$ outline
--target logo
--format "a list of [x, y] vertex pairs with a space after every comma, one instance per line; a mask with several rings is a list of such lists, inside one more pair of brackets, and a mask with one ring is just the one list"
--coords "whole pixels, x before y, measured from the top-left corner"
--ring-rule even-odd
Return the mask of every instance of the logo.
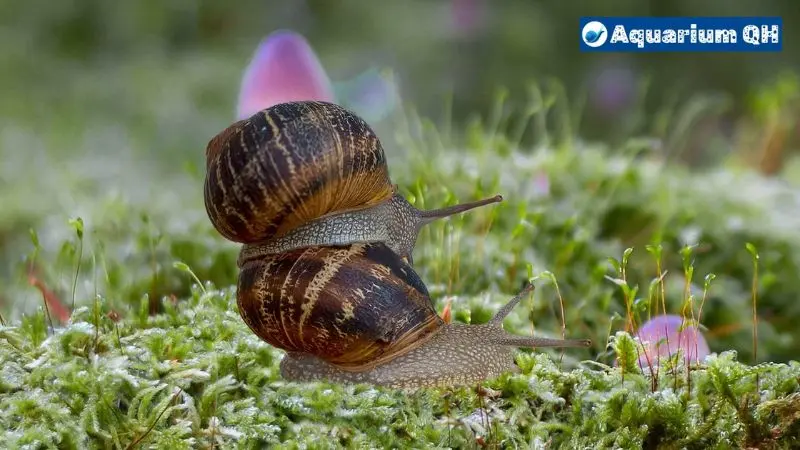
[[606, 27], [599, 21], [591, 21], [584, 26], [581, 33], [583, 41], [588, 46], [595, 48], [602, 46], [608, 38]]
[[581, 17], [578, 26], [581, 30], [579, 45], [582, 52], [782, 52], [783, 19], [778, 17], [595, 17]]

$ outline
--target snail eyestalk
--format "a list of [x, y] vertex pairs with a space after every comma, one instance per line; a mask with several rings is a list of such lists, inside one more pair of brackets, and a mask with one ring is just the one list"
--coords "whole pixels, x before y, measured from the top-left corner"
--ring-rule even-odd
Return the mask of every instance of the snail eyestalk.
[[591, 346], [591, 340], [587, 339], [553, 339], [549, 338], [521, 337], [509, 334], [509, 338], [499, 339], [498, 338], [497, 343], [513, 347], [542, 348], [548, 347], [553, 348], [585, 348]]
[[528, 282], [524, 288], [498, 311], [488, 323], [501, 327], [503, 321], [518, 304], [524, 296], [534, 291], [535, 287], [532, 283]]
[[[554, 339], [548, 338], [526, 337], [512, 334], [504, 332], [506, 335], [496, 339], [495, 342], [512, 347], [545, 348], [543, 347], [564, 348], [570, 347], [574, 348], [589, 347], [591, 344], [591, 340], [585, 339]], [[532, 283], [528, 283], [524, 288], [498, 311], [488, 323], [502, 330], [503, 321], [518, 304], [524, 296], [532, 292], [535, 288]]]
[[420, 210], [415, 207], [399, 194], [395, 194], [391, 202], [393, 208], [394, 219], [388, 222], [390, 240], [388, 240], [393, 249], [413, 266], [413, 258], [412, 253], [418, 237], [423, 227], [439, 219], [445, 218], [491, 204], [498, 203], [503, 200], [502, 194], [472, 202], [468, 202], [442, 208], [429, 210]]
[[419, 228], [432, 222], [439, 219], [448, 217], [490, 204], [502, 202], [503, 198], [502, 195], [495, 195], [495, 196], [471, 202], [463, 203], [447, 207], [431, 210], [417, 210], [417, 227]]

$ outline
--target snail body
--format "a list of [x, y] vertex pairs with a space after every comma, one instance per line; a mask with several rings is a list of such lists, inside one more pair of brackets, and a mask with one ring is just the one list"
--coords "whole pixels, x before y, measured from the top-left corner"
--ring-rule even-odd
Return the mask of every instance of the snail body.
[[430, 211], [421, 211], [415, 208], [401, 195], [394, 194], [389, 200], [365, 209], [335, 213], [300, 226], [277, 239], [273, 239], [257, 244], [245, 244], [240, 252], [239, 265], [246, 259], [261, 255], [277, 254], [291, 249], [321, 245], [344, 245], [356, 242], [384, 242], [393, 251], [413, 264], [412, 252], [421, 228], [436, 219], [502, 200], [501, 195], [478, 201]]
[[517, 347], [581, 347], [589, 344], [584, 340], [559, 340], [513, 335], [502, 329], [502, 321], [533, 286], [528, 286], [503, 307], [489, 323], [476, 325], [445, 323], [435, 311], [427, 289], [412, 267], [384, 244], [377, 242], [325, 247], [313, 247], [245, 260], [239, 278], [237, 303], [242, 317], [251, 330], [265, 341], [288, 352], [281, 363], [281, 374], [286, 379], [296, 381], [325, 380], [352, 383], [363, 382], [400, 388], [430, 387], [473, 383], [514, 369], [513, 350]]
[[211, 139], [206, 151], [207, 169], [204, 192], [207, 213], [214, 227], [227, 239], [243, 244], [238, 261], [237, 306], [244, 321], [259, 338], [287, 352], [281, 363], [281, 376], [290, 381], [324, 380], [354, 383], [362, 382], [405, 388], [473, 383], [514, 369], [513, 350], [517, 347], [582, 347], [590, 344], [585, 340], [557, 340], [513, 335], [502, 329], [502, 320], [531, 288], [532, 284], [507, 303], [488, 324], [446, 324], [435, 311], [427, 287], [413, 268], [412, 252], [421, 228], [431, 221], [502, 200], [499, 196], [431, 211], [417, 210], [399, 194], [390, 179], [383, 148], [369, 125], [349, 111], [331, 103], [307, 101], [278, 104], [235, 123]]

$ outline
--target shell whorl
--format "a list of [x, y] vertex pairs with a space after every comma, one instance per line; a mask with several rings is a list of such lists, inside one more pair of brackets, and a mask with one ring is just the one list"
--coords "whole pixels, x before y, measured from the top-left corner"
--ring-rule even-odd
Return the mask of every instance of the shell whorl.
[[365, 370], [416, 348], [434, 336], [445, 325], [433, 308], [427, 288], [416, 272], [395, 253], [382, 243], [360, 243], [339, 247], [322, 246], [298, 249], [245, 261], [240, 270], [237, 299], [240, 314], [251, 330], [271, 345], [292, 352], [300, 352], [318, 357], [345, 370]]
[[394, 192], [389, 175], [383, 148], [375, 133], [365, 121], [346, 109], [332, 103], [304, 101], [278, 104], [233, 124], [211, 139], [206, 150], [207, 170], [204, 187], [205, 206], [212, 225], [227, 239], [241, 243], [255, 243], [281, 236], [301, 225], [335, 212], [364, 209], [389, 200]]

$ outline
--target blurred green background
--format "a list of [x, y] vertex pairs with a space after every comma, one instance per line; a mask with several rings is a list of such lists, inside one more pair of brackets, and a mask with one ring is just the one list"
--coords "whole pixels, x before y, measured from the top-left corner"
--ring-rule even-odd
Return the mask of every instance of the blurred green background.
[[[762, 85], [771, 82], [786, 69], [798, 68], [800, 33], [792, 24], [799, 23], [800, 12], [793, 0], [747, 1], [662, 1], [612, 0], [600, 2], [581, 0], [568, 2], [515, 0], [494, 3], [483, 0], [412, 0], [396, 2], [297, 0], [288, 1], [244, 0], [232, 5], [225, 2], [173, 0], [120, 3], [87, 0], [53, 3], [40, 0], [28, 2], [4, 2], [0, 9], [2, 19], [4, 114], [18, 117], [23, 110], [43, 121], [64, 105], [118, 114], [136, 86], [96, 87], [107, 103], [99, 104], [71, 92], [84, 73], [101, 74], [121, 65], [132, 71], [147, 65], [171, 66], [201, 55], [212, 55], [230, 71], [204, 74], [228, 89], [209, 89], [194, 107], [214, 110], [232, 108], [238, 72], [250, 57], [257, 42], [276, 28], [290, 28], [307, 36], [333, 80], [348, 79], [374, 66], [395, 69], [404, 99], [417, 105], [424, 116], [440, 116], [447, 94], [453, 93], [453, 114], [457, 120], [488, 110], [498, 87], [505, 86], [511, 93], [511, 102], [522, 108], [531, 78], [556, 77], [576, 102], [584, 96], [587, 104], [580, 132], [588, 139], [603, 139], [638, 130], [624, 113], [632, 109], [652, 115], [666, 103], [694, 92], [709, 92], [732, 97], [729, 120], [751, 109], [749, 97]], [[583, 54], [578, 49], [577, 19], [584, 15], [697, 16], [754, 15], [778, 15], [785, 21], [783, 53], [711, 53]], [[645, 79], [647, 96], [637, 96]], [[150, 89], [169, 89], [169, 86], [151, 85]]]
[[[545, 95], [565, 99], [548, 125], [578, 139], [608, 143], [611, 153], [624, 151], [631, 138], [642, 138], [657, 159], [693, 170], [734, 166], [754, 169], [781, 182], [797, 183], [798, 112], [800, 12], [796, 1], [554, 1], [408, 0], [391, 2], [363, 1], [167, 1], [111, 2], [96, 0], [0, 2], [0, 118], [0, 284], [0, 308], [7, 317], [39, 307], [42, 296], [27, 284], [23, 262], [31, 258], [31, 227], [39, 233], [37, 240], [61, 262], [45, 278], [68, 299], [74, 272], [74, 231], [66, 224], [69, 217], [91, 217], [107, 238], [133, 241], [114, 250], [130, 273], [110, 276], [136, 278], [156, 266], [191, 253], [206, 276], [218, 282], [234, 279], [233, 248], [211, 232], [205, 218], [200, 187], [206, 143], [233, 120], [241, 76], [260, 40], [277, 29], [291, 29], [306, 36], [333, 81], [348, 81], [375, 70], [391, 69], [404, 103], [439, 126], [450, 124], [455, 133], [494, 113], [498, 98], [504, 98], [503, 114], [524, 113], [535, 85]], [[578, 19], [586, 15], [696, 16], [745, 15], [780, 15], [784, 22], [783, 53], [720, 53], [582, 54], [578, 49]], [[620, 209], [606, 218], [577, 218], [603, 221], [604, 234], [626, 243], [642, 244], [637, 212]], [[374, 122], [385, 141], [393, 172], [401, 174], [402, 147], [394, 142], [391, 122]], [[772, 265], [792, 273], [792, 245], [779, 241]], [[728, 272], [747, 289], [749, 260], [738, 253]], [[791, 285], [779, 292], [777, 305], [796, 304], [797, 280], [781, 280]], [[740, 324], [741, 332], [731, 341], [745, 351], [749, 342], [747, 325]], [[774, 338], [782, 343], [778, 358], [792, 357], [785, 333]], [[151, 287], [146, 276], [139, 287], [135, 282], [126, 295], [137, 296]], [[202, 252], [222, 246], [228, 259], [214, 259]], [[185, 291], [186, 286], [167, 285], [151, 295]], [[533, 130], [522, 137], [526, 143], [542, 143]], [[747, 317], [746, 308], [726, 318], [740, 321]], [[160, 246], [158, 239], [172, 235], [171, 247]], [[639, 194], [633, 189], [615, 195], [624, 199]], [[91, 292], [91, 282], [78, 284], [77, 291]], [[146, 248], [160, 249], [158, 264]], [[491, 166], [487, 178], [503, 170]]]

